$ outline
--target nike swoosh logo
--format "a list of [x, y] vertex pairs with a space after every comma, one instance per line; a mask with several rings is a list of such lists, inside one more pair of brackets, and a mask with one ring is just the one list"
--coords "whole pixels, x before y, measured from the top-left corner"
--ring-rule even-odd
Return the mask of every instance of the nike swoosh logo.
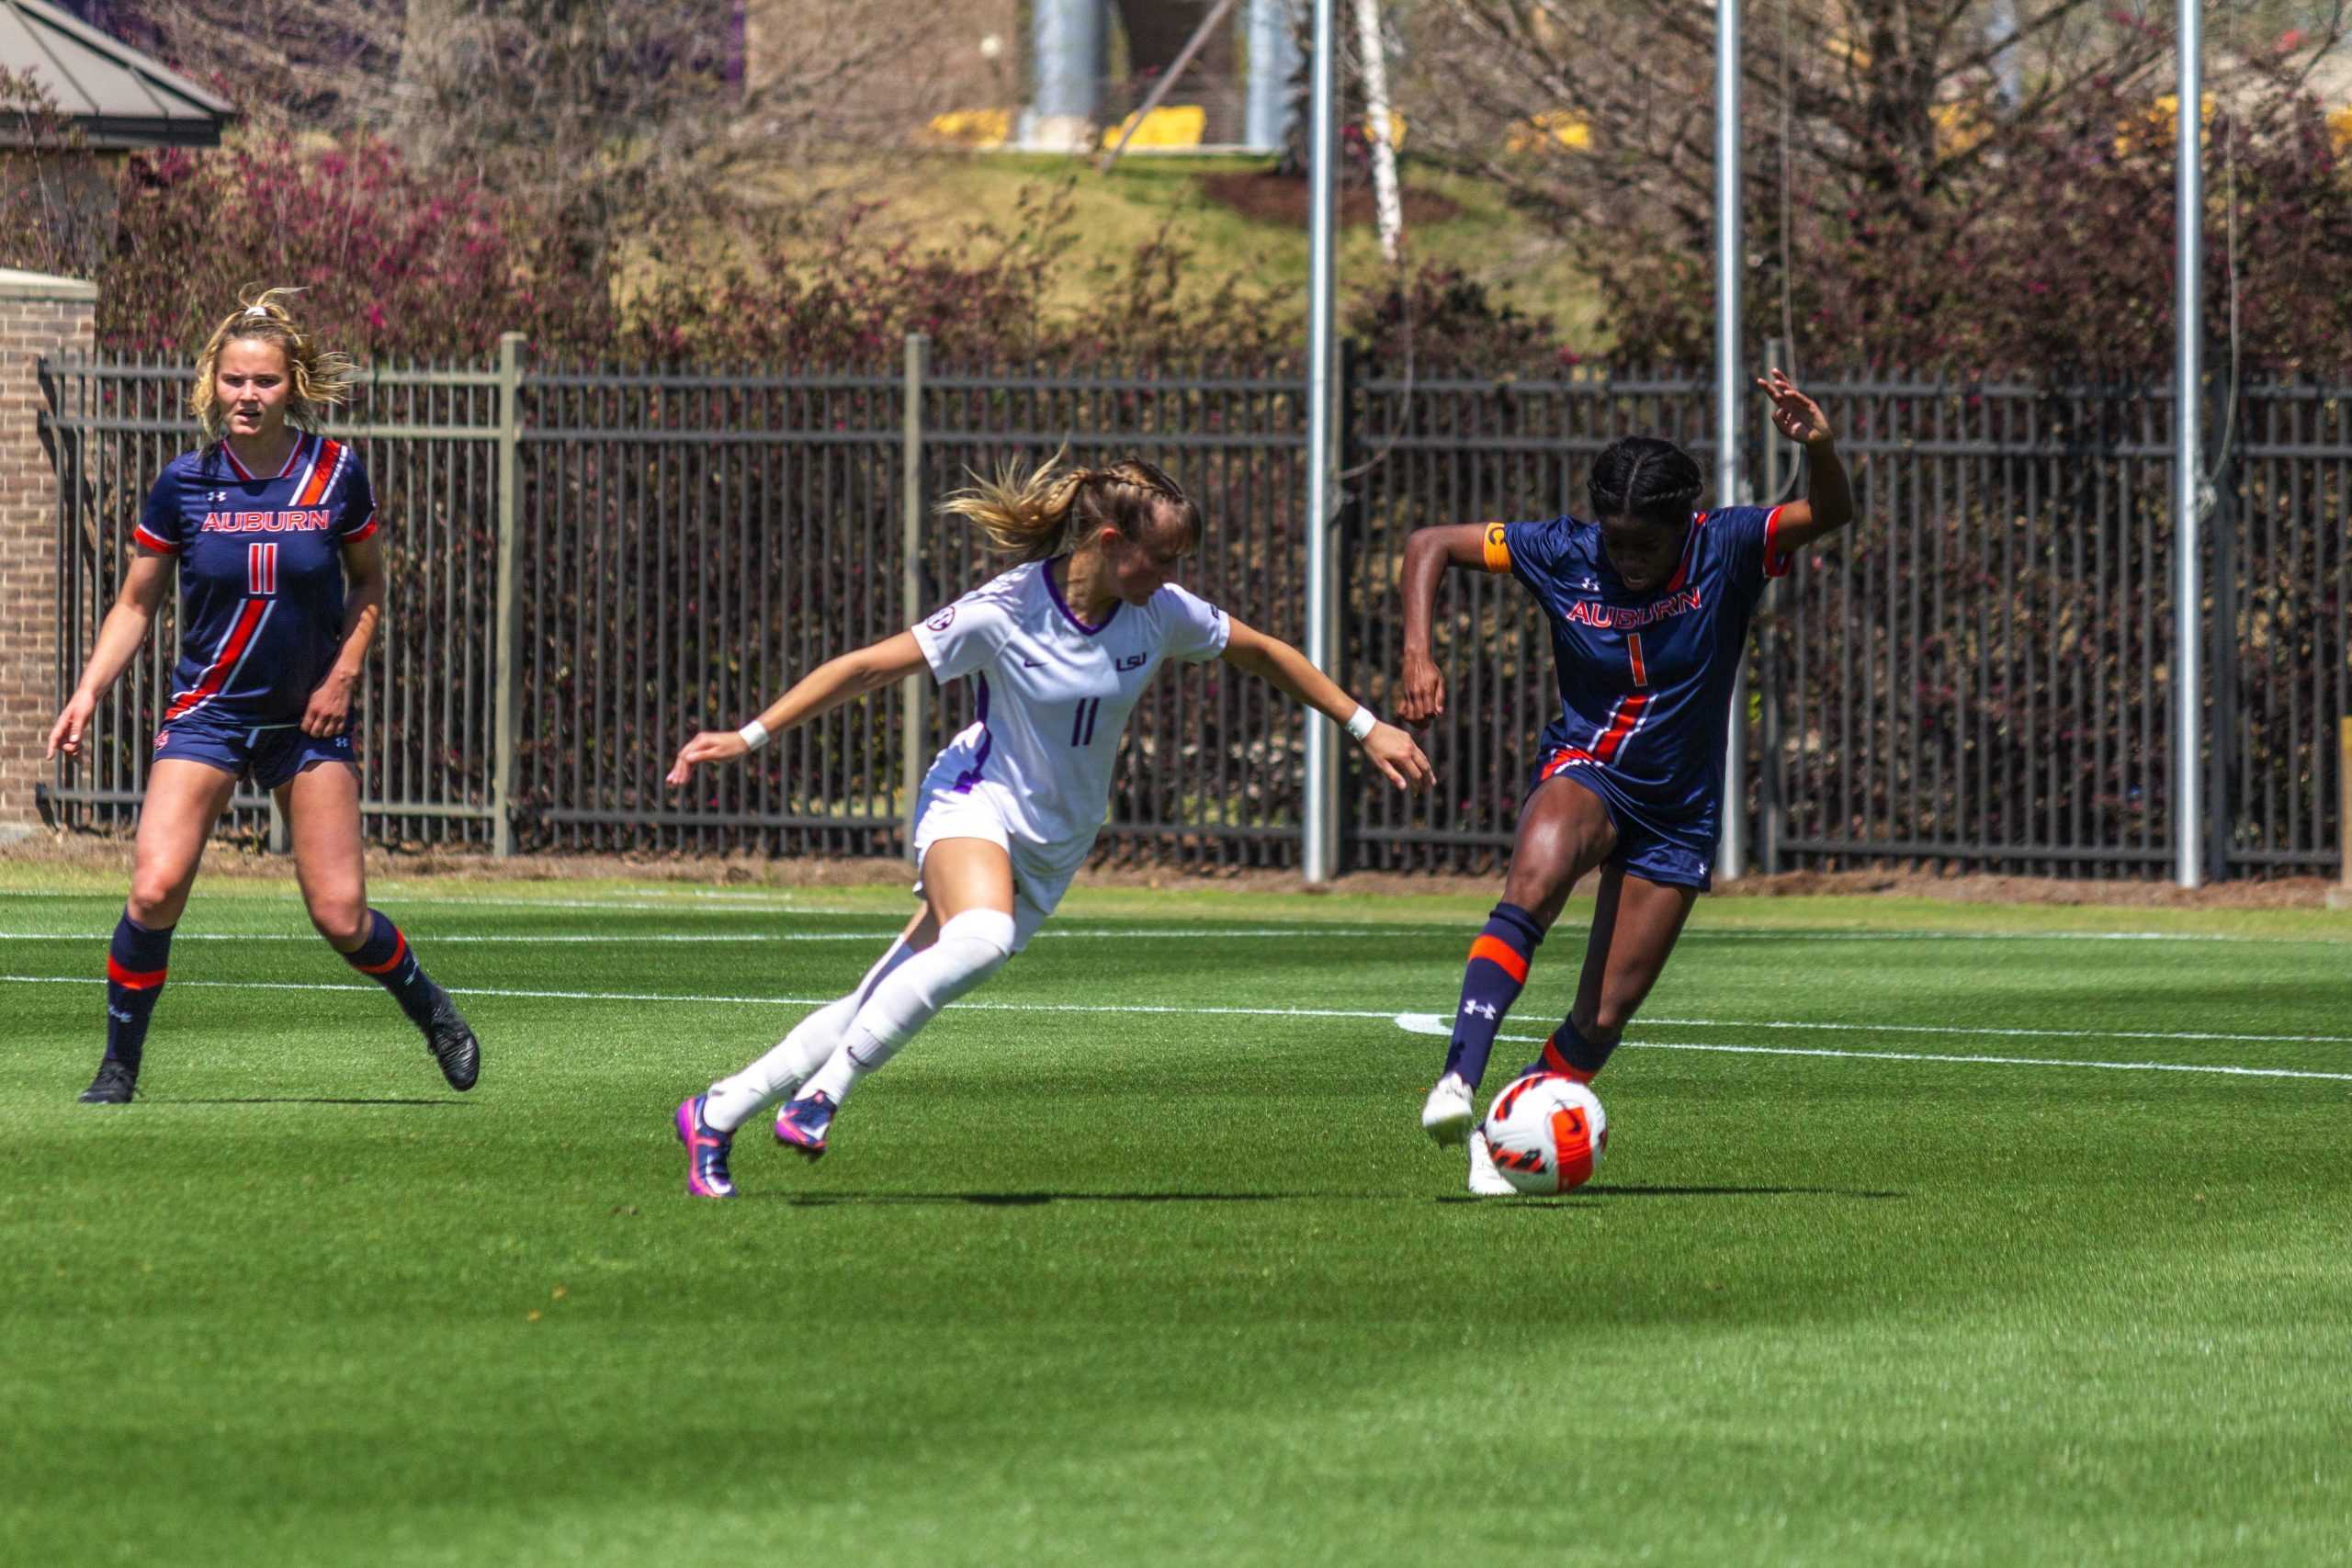
[[1023, 658], [1023, 662], [1024, 668], [1039, 668], [1044, 666], [1046, 661]]

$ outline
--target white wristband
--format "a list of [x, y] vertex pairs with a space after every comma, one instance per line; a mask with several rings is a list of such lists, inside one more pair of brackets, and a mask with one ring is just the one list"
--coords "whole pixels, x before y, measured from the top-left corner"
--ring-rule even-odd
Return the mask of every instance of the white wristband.
[[1379, 722], [1373, 711], [1366, 705], [1359, 705], [1344, 728], [1351, 739], [1359, 742], [1364, 739]]
[[761, 720], [755, 718], [741, 728], [738, 733], [750, 750], [756, 750], [764, 745], [770, 738], [770, 732]]

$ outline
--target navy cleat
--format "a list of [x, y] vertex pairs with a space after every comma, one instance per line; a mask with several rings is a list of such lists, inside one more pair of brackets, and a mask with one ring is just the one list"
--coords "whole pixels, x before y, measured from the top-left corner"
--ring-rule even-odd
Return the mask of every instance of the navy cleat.
[[727, 1162], [732, 1135], [711, 1128], [704, 1118], [706, 1096], [695, 1096], [680, 1103], [674, 1117], [676, 1134], [689, 1155], [687, 1187], [691, 1196], [722, 1199], [736, 1197]]
[[110, 1055], [104, 1058], [92, 1083], [79, 1097], [79, 1103], [97, 1105], [117, 1105], [129, 1103], [134, 1099], [137, 1069], [116, 1057]]
[[812, 1162], [820, 1159], [827, 1151], [827, 1134], [838, 1107], [830, 1096], [821, 1091], [816, 1091], [786, 1102], [778, 1112], [775, 1129], [777, 1140]]
[[475, 1087], [480, 1072], [480, 1049], [478, 1040], [445, 989], [435, 986], [431, 1015], [424, 1030], [427, 1044], [450, 1087], [461, 1092]]

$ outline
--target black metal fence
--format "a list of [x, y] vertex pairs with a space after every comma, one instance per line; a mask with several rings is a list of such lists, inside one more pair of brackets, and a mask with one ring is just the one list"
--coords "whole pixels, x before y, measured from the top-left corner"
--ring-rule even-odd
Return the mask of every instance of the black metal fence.
[[[988, 574], [970, 536], [930, 510], [966, 474], [1016, 457], [1138, 452], [1170, 468], [1202, 502], [1213, 526], [1187, 581], [1251, 625], [1305, 638], [1305, 380], [1295, 366], [1206, 371], [930, 367], [915, 344], [903, 365], [842, 373], [524, 372], [514, 344], [495, 367], [383, 369], [345, 420], [382, 492], [395, 590], [361, 706], [369, 832], [386, 840], [490, 847], [891, 854], [903, 849], [911, 778], [966, 713], [966, 695], [911, 685], [844, 708], [682, 795], [659, 783], [670, 752], [696, 726], [735, 723], [826, 656], [889, 634]], [[1751, 860], [1768, 870], [1905, 863], [2062, 874], [2148, 876], [2172, 864], [2170, 392], [2163, 388], [2049, 389], [1853, 378], [1813, 386], [1839, 423], [1863, 518], [1773, 588], [1755, 638], [1745, 723]], [[2206, 840], [2216, 876], [2330, 871], [2337, 862], [2335, 721], [2352, 709], [2352, 436], [2345, 387], [2251, 384], [2233, 400], [2207, 542]], [[1700, 377], [1594, 373], [1546, 383], [1373, 378], [1348, 373], [1336, 573], [1340, 678], [1385, 708], [1400, 651], [1394, 585], [1405, 535], [1416, 525], [1578, 511], [1589, 457], [1617, 434], [1642, 429], [1712, 453], [1711, 397]], [[1409, 805], [1350, 766], [1340, 798], [1343, 867], [1479, 871], [1499, 863], [1553, 686], [1542, 621], [1510, 582], [1455, 574], [1441, 607], [1441, 650], [1454, 696], [1428, 743], [1444, 781], [1432, 799]], [[1297, 863], [1305, 725], [1270, 689], [1216, 664], [1170, 671], [1136, 713], [1102, 852], [1204, 866]], [[98, 357], [48, 365], [61, 486], [59, 684], [70, 689], [115, 586], [145, 485], [191, 434], [179, 412], [185, 369]], [[104, 715], [89, 763], [61, 768], [47, 798], [66, 821], [106, 825], [134, 810], [168, 670], [169, 618]], [[267, 802], [241, 795], [235, 828], [260, 829]], [[1769, 476], [1773, 456], [1752, 433], [1747, 472]]]

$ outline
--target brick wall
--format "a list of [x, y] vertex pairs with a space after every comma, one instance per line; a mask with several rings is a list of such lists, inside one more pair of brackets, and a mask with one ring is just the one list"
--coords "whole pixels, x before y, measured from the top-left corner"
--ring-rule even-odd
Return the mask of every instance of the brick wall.
[[47, 405], [39, 378], [39, 360], [73, 348], [87, 353], [92, 346], [96, 288], [89, 283], [0, 269], [0, 837], [39, 821], [34, 787], [52, 775], [41, 757], [47, 728], [54, 717], [57, 608], [56, 524], [58, 501], [54, 471], [41, 438], [40, 421]]

